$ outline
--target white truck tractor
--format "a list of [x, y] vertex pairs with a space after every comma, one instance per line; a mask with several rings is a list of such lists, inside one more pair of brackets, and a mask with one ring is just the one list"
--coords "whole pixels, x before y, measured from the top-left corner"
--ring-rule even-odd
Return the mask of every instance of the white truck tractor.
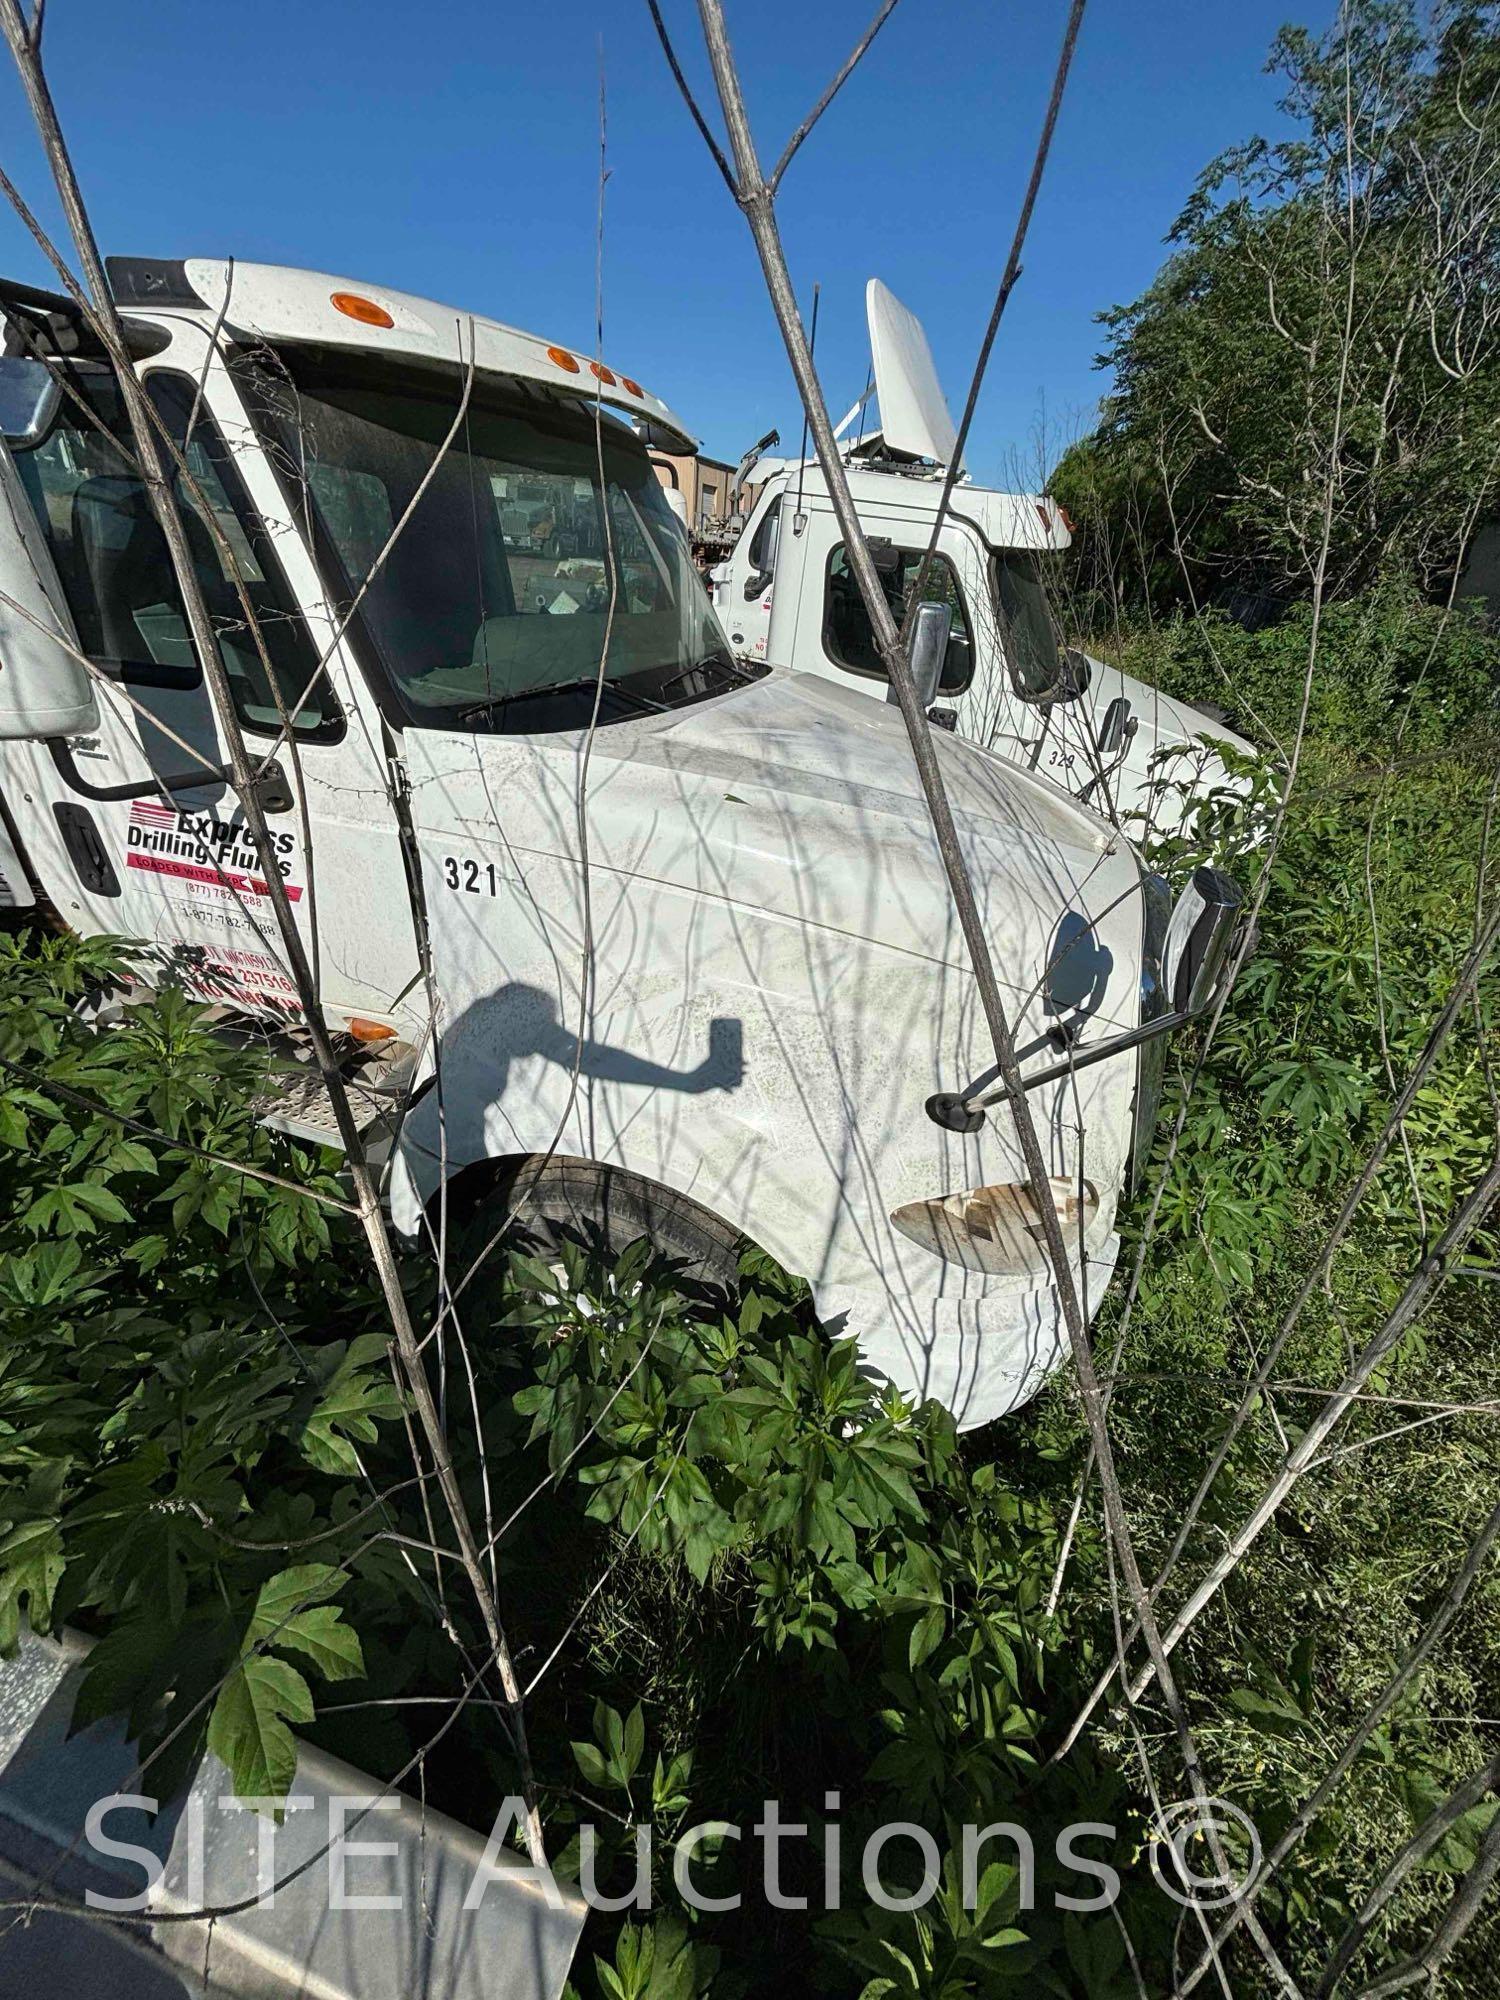
[[[1006, 1103], [973, 1104], [993, 1083], [993, 1054], [900, 717], [837, 676], [735, 661], [634, 427], [686, 442], [681, 422], [635, 380], [572, 349], [384, 287], [259, 264], [115, 259], [110, 276], [140, 381], [188, 465], [179, 498], [274, 837], [260, 852], [219, 769], [227, 755], [159, 531], [136, 471], [115, 381], [85, 321], [65, 298], [0, 284], [7, 335], [0, 390], [0, 788], [9, 816], [2, 866], [16, 902], [38, 899], [75, 930], [144, 940], [155, 979], [296, 1030], [297, 1003], [268, 907], [268, 873], [279, 871], [368, 1119], [400, 1105], [388, 1190], [398, 1227], [422, 1236], [443, 1183], [458, 1202], [510, 1201], [537, 1227], [587, 1221], [620, 1247], [641, 1234], [714, 1277], [746, 1237], [809, 1279], [820, 1315], [908, 1393], [943, 1398], [967, 1425], [997, 1417], [1033, 1392], [1064, 1353], [1057, 1302]], [[1092, 1312], [1110, 1276], [1132, 1154], [1151, 1133], [1163, 1032], [1203, 998], [1234, 912], [1221, 879], [1202, 869], [1173, 914], [1118, 828], [1025, 764], [946, 736], [940, 757]], [[281, 1121], [313, 1138], [329, 1136], [311, 1087]], [[249, 592], [265, 655], [249, 633], [238, 587]], [[421, 924], [431, 940], [431, 987], [418, 968]]]
[[[1218, 715], [1191, 707], [1063, 643], [1048, 600], [1044, 558], [1070, 546], [1072, 524], [1050, 497], [987, 490], [961, 474], [946, 514], [923, 596], [951, 609], [951, 636], [929, 695], [933, 722], [1046, 776], [1098, 809], [1132, 816], [1134, 830], [1169, 831], [1179, 823], [1189, 792], [1227, 781], [1223, 760], [1204, 738], [1249, 751]], [[888, 686], [817, 461], [761, 460], [755, 467], [759, 490], [731, 556], [713, 571], [714, 603], [737, 658], [773, 661], [885, 699]], [[879, 281], [871, 279], [866, 298], [879, 426], [847, 441], [845, 457], [853, 498], [898, 622], [929, 543], [957, 438], [922, 325]], [[867, 406], [862, 397], [838, 429], [843, 437]], [[1163, 759], [1159, 753], [1184, 746], [1188, 754]]]

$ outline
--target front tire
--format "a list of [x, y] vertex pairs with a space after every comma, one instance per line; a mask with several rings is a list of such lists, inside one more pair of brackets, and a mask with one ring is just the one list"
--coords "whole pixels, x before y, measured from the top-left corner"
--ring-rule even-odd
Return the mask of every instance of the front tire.
[[624, 1169], [571, 1155], [535, 1156], [502, 1169], [482, 1207], [489, 1217], [511, 1211], [513, 1230], [537, 1243], [544, 1255], [552, 1253], [564, 1235], [616, 1258], [642, 1236], [680, 1275], [695, 1284], [730, 1289], [736, 1282], [742, 1238], [727, 1222], [689, 1197]]

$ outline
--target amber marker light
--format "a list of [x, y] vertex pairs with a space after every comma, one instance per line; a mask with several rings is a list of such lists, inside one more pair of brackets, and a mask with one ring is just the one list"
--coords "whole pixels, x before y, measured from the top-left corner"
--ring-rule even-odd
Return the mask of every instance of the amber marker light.
[[566, 350], [554, 346], [547, 349], [547, 355], [555, 364], [569, 373], [576, 374], [580, 372], [579, 364], [576, 358]]
[[361, 295], [345, 292], [336, 292], [331, 295], [331, 302], [335, 309], [359, 323], [390, 330], [395, 324], [393, 316], [375, 301]]
[[644, 397], [645, 392], [641, 386], [631, 378], [623, 376], [619, 379], [627, 392], [636, 397]]
[[351, 1017], [348, 1022], [348, 1031], [351, 1037], [357, 1041], [368, 1044], [380, 1042], [394, 1037], [397, 1031], [391, 1026], [363, 1017]]

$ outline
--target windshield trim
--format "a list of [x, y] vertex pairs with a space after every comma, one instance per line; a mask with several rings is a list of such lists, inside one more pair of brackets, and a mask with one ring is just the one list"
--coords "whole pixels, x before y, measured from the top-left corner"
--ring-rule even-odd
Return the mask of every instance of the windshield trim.
[[[244, 414], [271, 467], [292, 521], [305, 536], [340, 635], [384, 722], [397, 733], [408, 727], [453, 733], [535, 735], [583, 731], [594, 715], [598, 676], [556, 688], [525, 689], [466, 705], [427, 705], [414, 698], [390, 664], [366, 613], [367, 596], [350, 606], [357, 590], [320, 508], [301, 492], [293, 471], [298, 459], [298, 437], [274, 405], [255, 393], [257, 357], [240, 349], [230, 360]], [[604, 698], [599, 704], [598, 727], [639, 719], [654, 705], [669, 713], [712, 699], [759, 679], [765, 670], [735, 660], [726, 641], [686, 666], [676, 659], [661, 667], [603, 676]], [[519, 376], [476, 370], [469, 408], [491, 391], [501, 405], [541, 403], [567, 421], [596, 412], [608, 422], [607, 445], [638, 453], [654, 481], [649, 451], [629, 424], [612, 409]], [[311, 342], [282, 341], [269, 349], [295, 394], [298, 378], [283, 356], [289, 348], [355, 372], [363, 361], [388, 380], [392, 361]], [[465, 371], [453, 364], [404, 355], [395, 359], [415, 395], [430, 395], [442, 384], [461, 386]], [[674, 684], [693, 674], [707, 680], [718, 672], [724, 678], [672, 703], [653, 703], [651, 682], [663, 678]], [[566, 714], [508, 730], [496, 720], [505, 711], [555, 708], [559, 700], [582, 713]], [[618, 716], [605, 713], [612, 687], [623, 695]], [[717, 623], [710, 594], [699, 577], [707, 610]]]

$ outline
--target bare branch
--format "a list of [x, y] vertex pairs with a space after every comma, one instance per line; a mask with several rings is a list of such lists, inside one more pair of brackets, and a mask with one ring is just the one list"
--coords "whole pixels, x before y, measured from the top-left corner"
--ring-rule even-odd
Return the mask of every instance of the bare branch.
[[898, 4], [898, 0], [881, 0], [881, 4], [864, 34], [811, 111], [790, 138], [768, 180], [768, 190], [774, 197], [784, 173], [798, 150], [868, 50], [883, 25]]
[[[1366, 1710], [1332, 1766], [1305, 1801], [1265, 1859], [1253, 1880], [1245, 1885], [1217, 1935], [1222, 1946], [1252, 1904], [1296, 1848], [1353, 1765], [1372, 1734], [1440, 1642], [1464, 1602], [1500, 1534], [1500, 1505], [1498, 1501], [1470, 1548], [1464, 1562], [1414, 1646]], [[1191, 1991], [1210, 1967], [1206, 1956], [1180, 1985], [1184, 1996]]]
[[909, 594], [903, 628], [903, 638], [909, 644], [917, 610], [961, 468], [964, 451], [988, 365], [1008, 299], [1021, 273], [1020, 261], [1050, 150], [1087, 0], [1072, 0], [1048, 104], [1012, 241], [974, 367], [928, 545]]
[[[1453, 1824], [1500, 1782], [1500, 1758], [1494, 1758], [1459, 1786], [1424, 1822], [1402, 1848], [1356, 1914], [1324, 1968], [1316, 1992], [1321, 1996], [1330, 1993], [1356, 1954], [1367, 1933], [1408, 1873], [1436, 1847]], [[1449, 1926], [1446, 1919], [1413, 1972], [1402, 1966], [1363, 1990], [1366, 1995], [1398, 1991], [1435, 1971], [1438, 1957], [1429, 1957]], [[1500, 1818], [1499, 1814], [1492, 1822], [1474, 1869], [1484, 1868], [1477, 1887], [1481, 1894], [1500, 1860]], [[1456, 1907], [1467, 1901], [1461, 1888]], [[1453, 1935], [1441, 1955], [1458, 1939]]]
[[674, 80], [709, 152], [731, 193], [738, 199], [738, 190], [734, 175], [724, 154], [697, 103], [680, 65], [658, 6], [658, 0], [646, 0], [661, 45]]

